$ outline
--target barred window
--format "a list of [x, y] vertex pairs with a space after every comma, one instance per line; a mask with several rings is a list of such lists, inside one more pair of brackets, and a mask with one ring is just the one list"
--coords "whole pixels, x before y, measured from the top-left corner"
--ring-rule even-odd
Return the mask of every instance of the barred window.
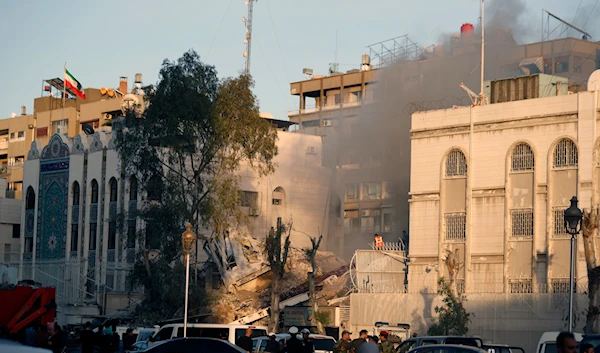
[[522, 239], [531, 239], [533, 236], [534, 223], [533, 220], [533, 209], [515, 209], [511, 211], [512, 230], [511, 234], [513, 238]]
[[446, 236], [446, 240], [464, 240], [466, 232], [465, 233], [466, 225], [466, 213], [462, 212], [457, 213], [446, 213], [444, 216]]
[[457, 149], [451, 151], [446, 160], [445, 169], [445, 177], [451, 177], [466, 176], [467, 170], [467, 165], [465, 155], [459, 150], [455, 150]]
[[551, 280], [551, 287], [552, 293], [569, 293], [570, 287], [570, 279], [568, 278], [557, 278]]
[[562, 139], [556, 146], [554, 151], [553, 162], [553, 167], [558, 168], [577, 167], [578, 163], [578, 153], [577, 148], [575, 144], [572, 140], [568, 139]]
[[465, 280], [463, 279], [456, 279], [457, 293], [459, 296], [465, 293]]
[[530, 171], [534, 170], [534, 155], [529, 145], [524, 143], [520, 143], [512, 150], [511, 167], [511, 171]]
[[509, 279], [510, 293], [517, 294], [526, 294], [533, 293], [532, 288], [532, 279], [528, 279], [526, 278], [524, 279]]
[[570, 206], [558, 206], [553, 208], [553, 232], [552, 236], [556, 238], [564, 238], [571, 237], [566, 232], [564, 221], [564, 210]]

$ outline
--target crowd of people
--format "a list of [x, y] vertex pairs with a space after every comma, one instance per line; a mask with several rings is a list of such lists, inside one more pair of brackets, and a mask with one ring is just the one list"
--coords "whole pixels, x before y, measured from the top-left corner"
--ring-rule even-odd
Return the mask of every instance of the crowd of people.
[[38, 324], [32, 325], [25, 330], [24, 344], [29, 346], [48, 349], [55, 353], [63, 353], [71, 351], [72, 348], [77, 348], [81, 347], [81, 353], [93, 353], [97, 347], [100, 353], [110, 353], [121, 352], [121, 349], [126, 350], [130, 349], [136, 340], [132, 329], [127, 329], [125, 336], [123, 338], [123, 344], [121, 347], [121, 338], [116, 330], [116, 326], [106, 326], [100, 325], [95, 333], [93, 330], [91, 322], [87, 322], [83, 328], [78, 328], [74, 331], [68, 333], [57, 323], [53, 323], [46, 325], [42, 325]]
[[[269, 338], [266, 345], [265, 350], [266, 352], [275, 353], [314, 353], [315, 350], [313, 341], [310, 337], [310, 332], [307, 328], [300, 331], [302, 339], [298, 338], [299, 331], [297, 327], [291, 327], [288, 331], [290, 337], [282, 346], [277, 339], [276, 334], [272, 332], [268, 334]], [[253, 349], [252, 334], [252, 329], [248, 328], [245, 335], [240, 337], [236, 341], [236, 345], [244, 350], [251, 353]]]
[[[344, 330], [342, 333], [342, 337], [334, 346], [334, 353], [394, 353], [394, 346], [388, 339], [390, 334], [386, 331], [382, 331], [379, 333], [379, 337], [373, 335], [369, 336], [367, 330], [361, 330], [359, 333], [359, 337], [353, 340], [351, 338], [351, 332]], [[412, 337], [416, 337], [415, 333]]]

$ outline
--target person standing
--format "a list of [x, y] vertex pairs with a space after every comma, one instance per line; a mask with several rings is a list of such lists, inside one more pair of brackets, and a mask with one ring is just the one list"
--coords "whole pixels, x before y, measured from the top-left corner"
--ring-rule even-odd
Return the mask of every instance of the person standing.
[[40, 324], [38, 327], [38, 331], [35, 338], [35, 346], [41, 348], [47, 348], [48, 346], [48, 338], [47, 327], [43, 325]]
[[297, 336], [298, 332], [298, 328], [294, 326], [292, 326], [289, 330], [288, 332], [291, 336], [287, 341], [284, 348], [284, 352], [287, 353], [302, 353], [302, 349], [303, 349], [302, 343], [298, 338]]
[[48, 340], [47, 347], [54, 353], [60, 353], [62, 349], [61, 344], [61, 340], [60, 333], [55, 329], [57, 329], [56, 324], [52, 323], [48, 325]]
[[123, 348], [125, 351], [133, 349], [132, 348], [132, 347], [136, 340], [133, 334], [133, 330], [132, 328], [128, 328], [126, 331], [126, 334], [124, 338], [123, 339]]
[[253, 347], [253, 343], [251, 338], [252, 336], [252, 328], [247, 328], [244, 336], [239, 337], [236, 341], [236, 345], [241, 348], [248, 352], [251, 352]]
[[584, 344], [582, 345], [581, 346], [579, 352], [582, 353], [594, 353], [594, 346], [590, 344]]
[[361, 330], [359, 333], [359, 338], [353, 340], [352, 343], [355, 352], [358, 352], [361, 346], [365, 343], [366, 343], [369, 336], [367, 330]]
[[302, 342], [303, 349], [302, 350], [303, 353], [314, 353], [314, 344], [313, 340], [309, 337], [310, 333], [310, 331], [306, 328], [301, 331], [303, 339]]
[[368, 336], [367, 341], [362, 344], [361, 344], [359, 350], [358, 348], [357, 353], [379, 353], [378, 338], [373, 336]]
[[379, 344], [379, 351], [382, 353], [393, 353], [393, 345], [388, 341], [388, 337], [389, 335], [387, 331], [381, 331], [379, 337], [381, 342]]
[[117, 331], [117, 329], [116, 325], [113, 324], [112, 328], [111, 343], [111, 348], [112, 352], [120, 352], [120, 346], [121, 340]]
[[342, 337], [334, 346], [334, 353], [352, 353], [353, 351], [353, 347], [351, 341], [351, 337], [350, 339], [351, 332], [344, 330], [342, 333]]
[[561, 332], [557, 337], [556, 341], [558, 353], [577, 353], [577, 342], [573, 334], [569, 332]]
[[94, 333], [91, 329], [91, 322], [87, 321], [85, 325], [85, 330], [81, 332], [80, 336], [81, 352], [84, 353], [93, 353], [96, 339]]
[[281, 349], [279, 342], [277, 341], [276, 334], [272, 332], [268, 334], [268, 341], [267, 341], [265, 350], [268, 352], [273, 353], [280, 353]]

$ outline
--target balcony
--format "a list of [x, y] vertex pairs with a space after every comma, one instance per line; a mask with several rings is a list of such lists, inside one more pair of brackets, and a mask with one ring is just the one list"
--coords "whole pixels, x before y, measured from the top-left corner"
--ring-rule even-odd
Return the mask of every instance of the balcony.
[[[321, 111], [328, 111], [342, 108], [342, 104], [335, 104], [331, 105], [327, 105], [322, 107], [311, 107], [300, 110], [294, 110], [288, 112], [288, 117], [296, 116], [302, 114], [302, 115], [314, 113]], [[357, 107], [361, 106], [362, 102], [358, 101], [356, 102], [348, 102], [343, 104], [343, 108]]]

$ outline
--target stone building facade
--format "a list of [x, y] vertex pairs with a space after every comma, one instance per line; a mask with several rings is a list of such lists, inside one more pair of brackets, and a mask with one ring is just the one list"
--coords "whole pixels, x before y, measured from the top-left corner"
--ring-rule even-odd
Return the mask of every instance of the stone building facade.
[[[599, 207], [600, 199], [600, 128], [598, 122], [598, 92], [593, 84], [588, 84], [589, 91], [566, 95], [478, 106], [421, 112], [412, 115], [410, 208], [409, 291], [417, 292], [426, 287], [435, 292], [437, 279], [449, 276], [444, 261], [451, 250], [461, 265], [457, 276], [459, 288], [469, 293], [565, 293], [569, 287], [569, 236], [564, 230], [563, 212], [572, 196], [578, 196], [581, 208]], [[576, 278], [578, 285], [586, 286], [586, 272], [583, 246], [579, 241], [577, 255]], [[600, 241], [596, 238], [595, 252], [600, 251]]]

